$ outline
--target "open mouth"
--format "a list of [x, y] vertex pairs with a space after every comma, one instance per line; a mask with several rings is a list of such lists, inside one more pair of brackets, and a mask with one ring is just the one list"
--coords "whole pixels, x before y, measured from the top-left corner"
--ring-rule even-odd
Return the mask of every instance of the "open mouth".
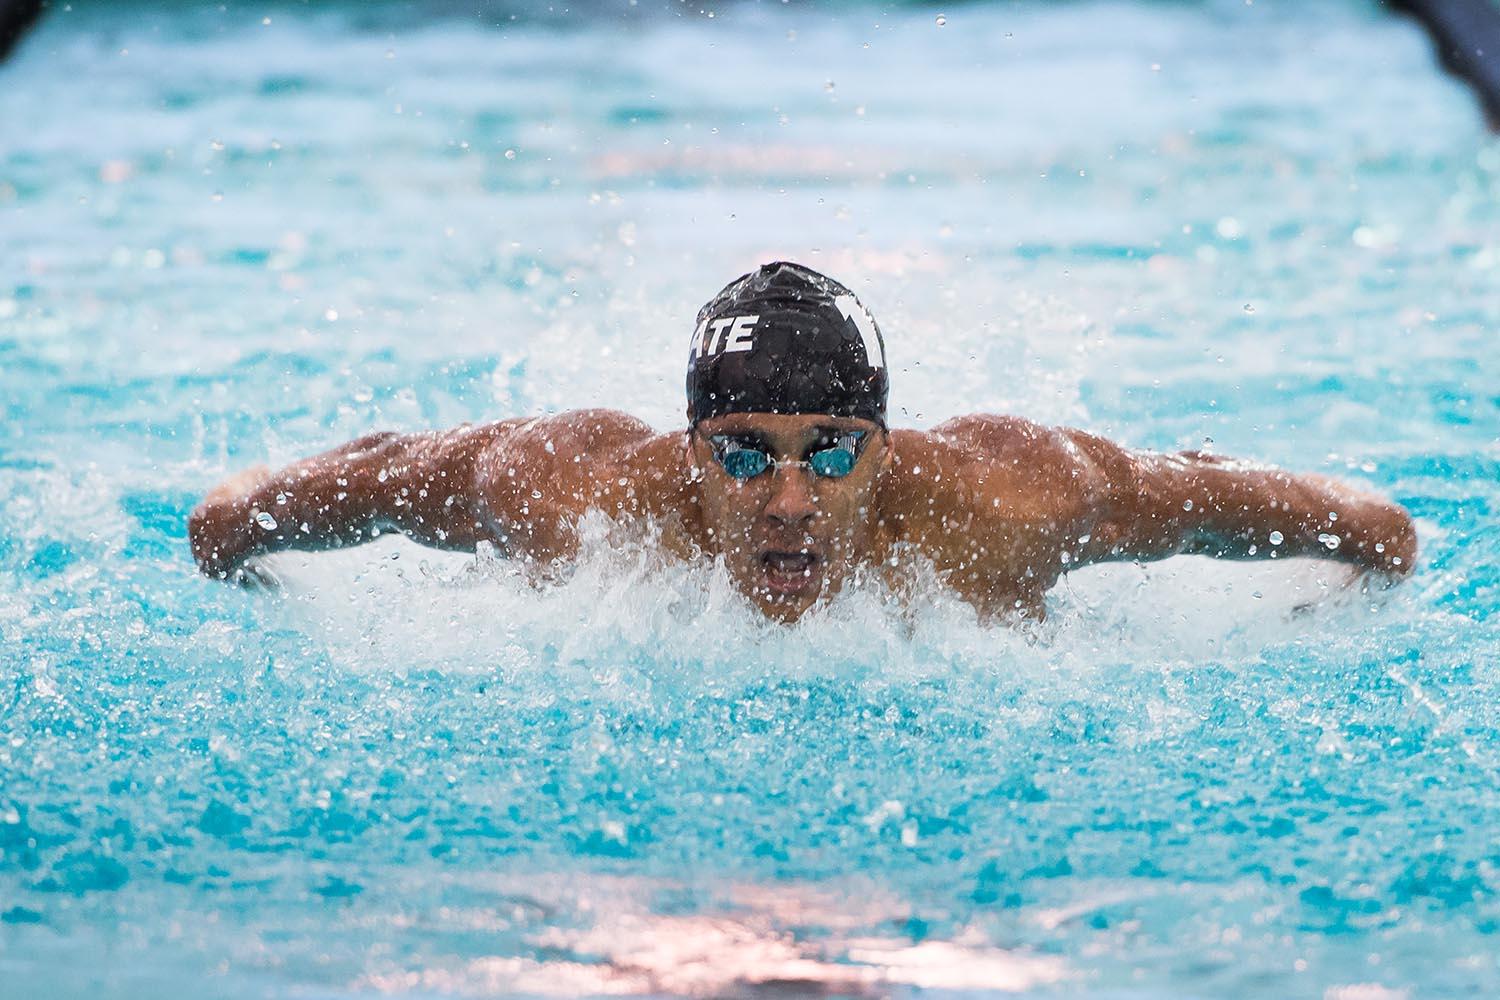
[[818, 588], [822, 560], [818, 555], [805, 551], [790, 551], [770, 550], [762, 554], [761, 561], [767, 586], [773, 593], [788, 594], [801, 594]]

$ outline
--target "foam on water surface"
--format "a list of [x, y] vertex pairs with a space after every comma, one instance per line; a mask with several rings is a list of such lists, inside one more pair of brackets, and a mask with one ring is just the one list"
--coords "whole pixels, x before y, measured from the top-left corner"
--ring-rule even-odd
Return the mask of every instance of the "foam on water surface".
[[[462, 11], [420, 22], [403, 7], [73, 5], [51, 13], [0, 73], [0, 978], [26, 996], [272, 996], [737, 993], [775, 982], [844, 994], [1299, 995], [1347, 998], [1495, 992], [1500, 866], [1490, 836], [1500, 764], [1497, 487], [1500, 477], [1500, 152], [1416, 30], [1369, 4], [1025, 4], [931, 8], [599, 9], [481, 23]], [[807, 260], [856, 288], [886, 331], [895, 422], [927, 427], [958, 412], [1002, 411], [1081, 426], [1145, 448], [1202, 448], [1345, 477], [1397, 498], [1418, 516], [1424, 554], [1413, 580], [1387, 595], [1362, 595], [1329, 566], [1181, 561], [1075, 572], [1053, 592], [1042, 627], [988, 626], [921, 575], [908, 603], [866, 584], [790, 629], [758, 621], [714, 566], [674, 566], [602, 534], [566, 582], [536, 590], [504, 563], [383, 540], [360, 550], [268, 560], [283, 589], [252, 594], [196, 578], [184, 544], [186, 514], [211, 483], [248, 463], [285, 461], [364, 433], [607, 404], [677, 427], [692, 313], [729, 278], [772, 256]]]

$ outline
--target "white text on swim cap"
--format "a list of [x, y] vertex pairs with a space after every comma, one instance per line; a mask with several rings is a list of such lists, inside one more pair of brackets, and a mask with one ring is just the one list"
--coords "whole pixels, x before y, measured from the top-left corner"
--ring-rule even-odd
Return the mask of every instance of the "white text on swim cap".
[[870, 315], [851, 293], [835, 297], [835, 304], [845, 319], [854, 323], [864, 344], [868, 364], [873, 368], [879, 369], [884, 367], [883, 353], [876, 328]]
[[724, 353], [751, 351], [754, 345], [753, 332], [760, 315], [719, 318], [710, 322], [706, 319], [700, 323], [694, 333], [689, 360]]

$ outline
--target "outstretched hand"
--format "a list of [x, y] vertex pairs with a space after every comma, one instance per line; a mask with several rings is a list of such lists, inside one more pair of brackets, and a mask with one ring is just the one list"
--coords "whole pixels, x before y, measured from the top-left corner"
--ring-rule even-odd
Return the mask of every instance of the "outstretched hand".
[[255, 514], [249, 498], [273, 476], [268, 466], [260, 465], [240, 472], [219, 483], [189, 517], [189, 537], [195, 559], [204, 574], [218, 579], [240, 578], [241, 564], [251, 545], [252, 520]]
[[261, 558], [250, 558], [232, 572], [232, 581], [246, 591], [261, 592], [272, 592], [281, 590], [283, 585], [280, 577]]

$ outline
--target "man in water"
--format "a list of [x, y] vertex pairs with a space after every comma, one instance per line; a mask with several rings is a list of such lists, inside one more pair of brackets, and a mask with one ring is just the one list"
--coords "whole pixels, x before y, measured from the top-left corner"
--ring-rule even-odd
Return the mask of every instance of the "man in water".
[[580, 521], [593, 510], [618, 523], [660, 526], [660, 545], [684, 559], [720, 559], [739, 590], [769, 618], [790, 622], [833, 595], [861, 566], [895, 579], [913, 553], [929, 559], [945, 583], [987, 618], [1042, 615], [1044, 593], [1068, 570], [1094, 562], [1159, 559], [1185, 553], [1240, 559], [1310, 556], [1342, 561], [1389, 582], [1410, 573], [1417, 548], [1412, 519], [1398, 506], [1333, 480], [1192, 452], [1165, 454], [1128, 450], [1094, 435], [997, 415], [960, 416], [928, 431], [887, 428], [888, 373], [881, 334], [873, 319], [847, 287], [800, 265], [777, 261], [733, 281], [700, 311], [687, 365], [688, 429], [660, 435], [624, 412], [594, 409], [411, 434], [377, 433], [274, 472], [257, 468], [220, 484], [190, 516], [192, 552], [205, 575], [241, 579], [259, 553], [353, 545], [393, 530], [428, 546], [470, 551], [485, 541], [548, 578], [578, 554]]

